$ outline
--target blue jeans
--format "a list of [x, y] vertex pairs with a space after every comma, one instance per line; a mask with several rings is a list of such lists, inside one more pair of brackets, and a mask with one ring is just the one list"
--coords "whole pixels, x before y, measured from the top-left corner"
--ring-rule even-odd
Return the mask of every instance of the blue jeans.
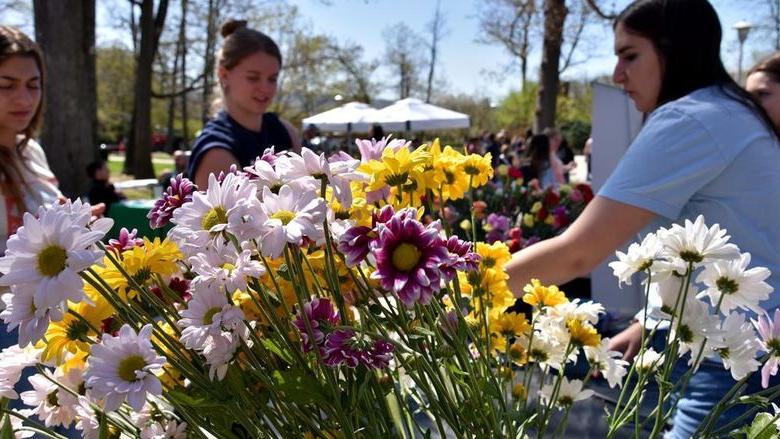
[[[672, 419], [672, 429], [664, 435], [666, 439], [689, 439], [715, 406], [736, 383], [729, 371], [725, 370], [721, 362], [705, 359], [696, 372], [691, 377], [684, 395], [676, 394], [672, 398], [680, 398], [677, 407]], [[716, 429], [725, 426], [750, 409], [751, 406], [739, 405], [729, 409], [720, 416], [716, 424]], [[688, 363], [688, 355], [676, 360], [670, 379], [671, 383], [677, 383], [689, 369]], [[752, 394], [762, 390], [760, 369], [751, 375], [747, 382], [747, 387], [742, 395]], [[659, 352], [663, 349], [667, 331], [657, 331], [652, 340], [653, 347]], [[780, 376], [775, 376], [770, 380], [769, 387], [780, 384]], [[751, 423], [753, 417], [751, 416], [740, 423], [743, 425]]]

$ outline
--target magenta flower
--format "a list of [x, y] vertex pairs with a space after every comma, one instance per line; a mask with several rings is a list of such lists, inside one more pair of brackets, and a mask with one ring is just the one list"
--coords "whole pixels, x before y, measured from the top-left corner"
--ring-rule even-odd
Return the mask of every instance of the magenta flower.
[[774, 319], [770, 320], [768, 315], [760, 315], [758, 321], [753, 320], [753, 323], [759, 333], [761, 346], [764, 351], [768, 353], [770, 357], [763, 366], [761, 371], [762, 379], [762, 387], [767, 388], [769, 384], [769, 377], [777, 375], [780, 364], [780, 309], [776, 309], [774, 313]]
[[118, 239], [110, 239], [107, 248], [119, 253], [137, 246], [143, 246], [143, 239], [137, 237], [137, 228], [129, 232], [127, 228], [123, 227], [120, 231]]
[[370, 243], [377, 237], [371, 228], [364, 226], [356, 226], [349, 229], [340, 237], [337, 248], [345, 257], [345, 261], [348, 267], [354, 267], [364, 260], [370, 250]]
[[373, 250], [376, 260], [376, 270], [371, 276], [379, 280], [382, 287], [397, 294], [399, 298], [405, 305], [410, 306], [417, 302], [427, 304], [435, 292], [440, 289], [442, 273], [439, 266], [450, 258], [444, 241], [439, 235], [439, 222], [432, 222], [426, 227], [416, 219], [416, 209], [410, 208], [399, 211], [387, 223], [378, 225], [379, 237]]
[[305, 352], [311, 351], [313, 347], [309, 338], [309, 333], [304, 318], [310, 322], [316, 346], [320, 346], [325, 338], [325, 332], [330, 330], [330, 327], [338, 324], [339, 320], [339, 315], [329, 299], [325, 298], [315, 298], [303, 305], [303, 314], [299, 311], [296, 315], [294, 323], [301, 335]]
[[171, 178], [170, 185], [160, 199], [156, 201], [154, 206], [146, 216], [150, 221], [150, 227], [153, 229], [161, 228], [167, 225], [172, 217], [174, 211], [192, 200], [192, 194], [196, 189], [195, 185], [188, 179], [179, 174], [175, 178]]
[[446, 246], [449, 253], [448, 259], [441, 264], [440, 268], [446, 280], [451, 280], [455, 278], [458, 270], [463, 271], [474, 271], [478, 270], [479, 264], [481, 258], [479, 254], [471, 251], [472, 243], [467, 241], [461, 240], [456, 236], [452, 235], [446, 242]]
[[391, 343], [383, 340], [373, 340], [365, 335], [358, 335], [351, 329], [338, 329], [328, 335], [323, 346], [324, 362], [328, 367], [335, 367], [343, 363], [350, 368], [354, 368], [361, 364], [369, 368], [379, 369], [387, 367], [391, 358], [394, 347]]

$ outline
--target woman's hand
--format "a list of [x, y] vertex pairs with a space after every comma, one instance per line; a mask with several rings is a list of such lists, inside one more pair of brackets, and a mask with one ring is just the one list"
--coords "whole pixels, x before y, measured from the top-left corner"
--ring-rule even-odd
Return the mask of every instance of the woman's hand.
[[618, 351], [623, 353], [623, 359], [627, 361], [631, 361], [639, 351], [641, 343], [641, 337], [643, 329], [641, 324], [638, 322], [634, 322], [634, 323], [614, 337], [610, 341], [608, 349], [610, 351]]
[[106, 207], [105, 203], [97, 203], [99, 204], [91, 205], [91, 214], [93, 219], [102, 218], [104, 215], [106, 208]]

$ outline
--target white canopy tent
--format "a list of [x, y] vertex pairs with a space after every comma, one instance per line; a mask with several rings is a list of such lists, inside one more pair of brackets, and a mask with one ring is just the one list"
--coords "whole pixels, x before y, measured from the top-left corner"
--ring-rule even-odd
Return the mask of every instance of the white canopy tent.
[[470, 119], [468, 115], [433, 105], [414, 98], [407, 98], [398, 101], [387, 107], [376, 111], [371, 117], [371, 121], [379, 124], [387, 131], [414, 131], [461, 128], [468, 128], [470, 124]]
[[378, 111], [367, 104], [359, 102], [349, 102], [349, 103], [315, 115], [302, 120], [303, 128], [311, 124], [315, 125], [321, 130], [325, 131], [348, 132], [368, 132], [373, 122], [373, 115]]

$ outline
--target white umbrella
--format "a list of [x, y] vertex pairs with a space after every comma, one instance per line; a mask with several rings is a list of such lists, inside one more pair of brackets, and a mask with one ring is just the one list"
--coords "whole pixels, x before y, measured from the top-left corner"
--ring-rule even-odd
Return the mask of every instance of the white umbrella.
[[380, 110], [373, 114], [371, 121], [380, 124], [385, 130], [394, 131], [413, 131], [460, 128], [469, 128], [470, 120], [468, 115], [433, 105], [414, 98], [407, 98], [398, 101], [391, 105]]
[[339, 107], [303, 119], [302, 123], [304, 129], [311, 124], [316, 125], [320, 130], [327, 131], [367, 132], [371, 126], [371, 119], [377, 110], [367, 104], [359, 102], [350, 102]]

